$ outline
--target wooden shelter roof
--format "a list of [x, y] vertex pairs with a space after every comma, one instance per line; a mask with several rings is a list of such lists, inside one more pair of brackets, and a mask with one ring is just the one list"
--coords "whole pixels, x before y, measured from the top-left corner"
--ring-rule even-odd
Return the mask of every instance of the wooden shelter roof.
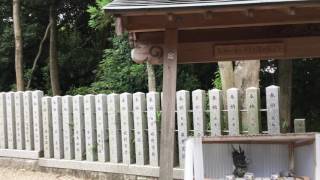
[[166, 9], [168, 10], [174, 9], [199, 8], [205, 8], [224, 7], [237, 6], [260, 5], [258, 6], [265, 5], [281, 5], [291, 3], [297, 4], [302, 3], [307, 3], [320, 2], [317, 0], [115, 0], [104, 7], [108, 12], [117, 13], [123, 13], [129, 11], [141, 11], [162, 10]]

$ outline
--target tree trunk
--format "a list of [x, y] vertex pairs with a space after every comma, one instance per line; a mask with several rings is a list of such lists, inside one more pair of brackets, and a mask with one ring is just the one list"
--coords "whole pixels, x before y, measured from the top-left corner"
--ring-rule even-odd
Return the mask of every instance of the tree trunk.
[[147, 66], [148, 82], [148, 86], [149, 92], [156, 91], [156, 81], [154, 68], [152, 64], [149, 64], [149, 62], [147, 62]]
[[59, 68], [58, 64], [57, 47], [56, 48], [57, 40], [57, 32], [56, 27], [57, 29], [56, 20], [56, 9], [54, 0], [52, 0], [51, 3], [49, 13], [49, 23], [51, 24], [50, 31], [50, 47], [49, 54], [50, 72], [50, 76], [52, 92], [53, 95], [60, 95], [61, 93], [59, 79]]
[[279, 77], [280, 93], [280, 114], [282, 129], [283, 131], [287, 131], [291, 129], [291, 124], [292, 126], [291, 119], [291, 109], [292, 89], [292, 74], [293, 70], [292, 65], [292, 60], [282, 60], [278, 61], [279, 72], [278, 79]]
[[[259, 88], [259, 84], [260, 64], [260, 60], [252, 60], [248, 61], [236, 61], [234, 71], [235, 87], [237, 87], [240, 91], [240, 101], [241, 109], [246, 109], [245, 100], [245, 92], [246, 88], [252, 87], [256, 87]], [[241, 116], [242, 120], [242, 124], [243, 130], [247, 130], [247, 121], [246, 114], [244, 113], [243, 112]]]
[[233, 62], [231, 61], [226, 61], [222, 62], [218, 62], [219, 70], [221, 79], [223, 95], [223, 102], [225, 109], [227, 104], [226, 99], [226, 91], [230, 88], [234, 87], [234, 75]]
[[15, 47], [15, 65], [16, 77], [16, 81], [17, 91], [24, 91], [24, 86], [23, 67], [23, 44], [22, 35], [20, 14], [21, 5], [20, 0], [13, 0], [13, 23], [14, 27]]

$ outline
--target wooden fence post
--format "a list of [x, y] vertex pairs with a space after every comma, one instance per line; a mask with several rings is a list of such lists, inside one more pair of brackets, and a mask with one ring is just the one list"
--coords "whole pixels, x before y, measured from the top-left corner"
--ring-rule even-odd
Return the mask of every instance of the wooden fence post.
[[98, 153], [98, 161], [103, 162], [109, 161], [110, 157], [109, 152], [109, 146], [107, 129], [108, 129], [107, 109], [107, 95], [103, 94], [98, 94], [100, 95], [96, 95], [95, 101], [96, 105], [96, 113], [97, 133]]
[[42, 108], [43, 126], [43, 132], [44, 150], [44, 157], [47, 158], [51, 158], [54, 156], [53, 137], [52, 117], [52, 108], [51, 103], [52, 105], [51, 97], [43, 97], [42, 100]]
[[241, 125], [242, 125], [240, 117], [239, 98], [239, 89], [235, 88], [232, 88], [227, 90], [227, 96], [228, 114], [228, 119], [229, 135], [240, 135], [241, 131]]
[[25, 139], [24, 122], [24, 118], [23, 113], [24, 115], [23, 96], [23, 92], [19, 92], [21, 91], [14, 93], [15, 99], [15, 113], [16, 129], [16, 133], [17, 149], [21, 150], [25, 149]]
[[133, 140], [133, 133], [134, 125], [133, 127], [132, 108], [132, 94], [128, 93], [124, 93], [120, 95], [120, 106], [121, 126], [122, 148], [123, 163], [127, 164], [131, 164], [134, 163], [134, 159], [135, 155]]
[[70, 96], [66, 96], [62, 97], [62, 112], [63, 124], [64, 150], [64, 158], [69, 160], [74, 159], [74, 131], [73, 112], [72, 114], [73, 109], [72, 105], [73, 105], [72, 97]]
[[33, 150], [34, 148], [34, 141], [33, 124], [33, 119], [32, 96], [32, 92], [30, 91], [26, 91], [23, 95], [24, 112], [24, 116], [25, 134], [25, 144], [26, 150]]
[[96, 129], [95, 110], [95, 99], [94, 95], [85, 95], [84, 98], [84, 110], [85, 122], [85, 126], [86, 154], [86, 160], [91, 161], [96, 161], [97, 159], [97, 145], [95, 129]]
[[7, 124], [8, 142], [8, 148], [11, 149], [16, 149], [16, 135], [15, 122], [15, 118], [14, 97], [14, 93], [12, 92], [8, 92], [7, 94], [6, 92], [6, 97], [7, 115]]
[[186, 144], [185, 144], [188, 137], [188, 133], [190, 129], [190, 118], [189, 114], [190, 110], [190, 92], [188, 91], [182, 90], [177, 92], [176, 96], [177, 102], [177, 120], [178, 132], [179, 158], [179, 162], [180, 168], [184, 168], [185, 160], [185, 150]]
[[200, 137], [204, 135], [205, 135], [206, 126], [205, 111], [205, 91], [203, 90], [196, 90], [192, 92], [192, 96], [193, 112], [194, 133], [195, 138], [196, 137]]
[[117, 94], [109, 94], [107, 98], [108, 99], [107, 104], [108, 102], [108, 118], [109, 134], [110, 154], [113, 156], [110, 156], [110, 161], [113, 163], [119, 163], [122, 159], [121, 151], [122, 153], [121, 142], [120, 125], [119, 108], [120, 104], [119, 103], [119, 95]]
[[209, 98], [209, 106], [210, 116], [211, 136], [218, 136], [222, 135], [222, 125], [223, 123], [222, 114], [221, 112], [223, 108], [222, 103], [222, 91], [217, 89], [211, 89], [213, 90], [209, 90], [208, 94]]
[[248, 127], [248, 134], [259, 134], [261, 129], [260, 110], [260, 89], [258, 88], [252, 87], [247, 89], [246, 90], [246, 103], [247, 111]]
[[147, 135], [147, 131], [146, 133], [147, 127], [147, 123], [145, 115], [146, 107], [146, 105], [145, 94], [143, 93], [138, 92], [138, 93], [133, 94], [133, 110], [134, 116], [135, 136], [135, 140], [136, 160], [136, 164], [140, 165], [144, 165], [148, 163], [148, 147], [147, 140], [148, 142]]
[[7, 121], [6, 104], [6, 94], [1, 92], [0, 95], [0, 149], [4, 149], [8, 148], [7, 133]]
[[41, 104], [41, 100], [43, 96], [43, 92], [38, 90], [32, 92], [33, 116], [33, 122], [34, 140], [34, 149], [37, 151], [42, 151], [43, 149], [43, 132], [42, 123], [43, 125], [42, 119]]
[[60, 96], [54, 96], [52, 99], [52, 111], [53, 129], [53, 133], [54, 151], [54, 158], [59, 159], [63, 159], [64, 157], [63, 138], [63, 130], [62, 117], [61, 98]]
[[83, 96], [81, 95], [77, 95], [73, 97], [73, 109], [74, 131], [75, 155], [75, 159], [79, 161], [83, 160], [85, 156], [85, 142], [84, 123], [84, 109]]
[[160, 123], [161, 116], [160, 115], [160, 96], [158, 92], [150, 92], [148, 93], [147, 94], [147, 109], [148, 127], [149, 147], [149, 155], [150, 165], [153, 166], [158, 166], [159, 164], [159, 130], [158, 123]]
[[277, 86], [270, 86], [266, 88], [266, 93], [267, 111], [268, 129], [268, 133], [271, 134], [280, 134], [280, 119], [279, 100], [280, 88]]

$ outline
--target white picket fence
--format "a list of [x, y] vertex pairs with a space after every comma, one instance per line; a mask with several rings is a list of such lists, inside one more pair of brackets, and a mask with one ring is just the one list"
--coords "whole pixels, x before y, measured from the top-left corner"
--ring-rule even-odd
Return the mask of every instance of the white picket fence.
[[[89, 95], [43, 97], [43, 92], [39, 91], [16, 92], [0, 93], [0, 156], [6, 156], [28, 158], [40, 158], [39, 162], [40, 166], [87, 170], [157, 177], [159, 176], [159, 147], [161, 108], [161, 94], [157, 92], [143, 93], [135, 93]], [[266, 109], [260, 109], [260, 90], [256, 88], [248, 88], [245, 94], [246, 98], [246, 109], [240, 109], [239, 90], [235, 88], [229, 89], [226, 93], [228, 109], [223, 108], [222, 100], [223, 96], [221, 90], [214, 89], [207, 92], [202, 90], [196, 90], [191, 93], [184, 90], [178, 91], [176, 96], [177, 150], [177, 167], [174, 171], [175, 178], [182, 178], [185, 155], [185, 142], [188, 136], [202, 136], [206, 135], [217, 136], [226, 134], [233, 135], [239, 135], [243, 132], [241, 128], [241, 113], [246, 113], [248, 127], [247, 134], [257, 134], [261, 133], [260, 113], [266, 111], [268, 128], [267, 133], [274, 134], [280, 133], [279, 101], [279, 86], [268, 86], [266, 90]], [[225, 113], [227, 118], [228, 129], [223, 128]]]

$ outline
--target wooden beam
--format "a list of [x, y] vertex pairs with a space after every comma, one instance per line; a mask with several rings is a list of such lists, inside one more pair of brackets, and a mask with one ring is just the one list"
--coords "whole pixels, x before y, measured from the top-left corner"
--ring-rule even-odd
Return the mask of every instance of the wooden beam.
[[[305, 58], [313, 58], [320, 57], [320, 36], [316, 36], [312, 37], [305, 37], [283, 38], [259, 39], [250, 40], [228, 41], [207, 42], [187, 43], [180, 43], [178, 46], [178, 64], [203, 63], [208, 63], [220, 61], [260, 59], [282, 59]], [[164, 48], [164, 44], [153, 44], [151, 45], [137, 46], [132, 54], [133, 59], [136, 61], [143, 60], [139, 62], [147, 61], [146, 60], [153, 64], [162, 64], [163, 58], [160, 53], [155, 52], [162, 52]]]
[[168, 180], [173, 179], [174, 148], [175, 126], [175, 103], [176, 87], [177, 69], [178, 37], [178, 33], [177, 29], [167, 29], [165, 32], [165, 47], [164, 51], [163, 72], [163, 101], [164, 99], [162, 110], [161, 134], [160, 149], [160, 180]]
[[[242, 27], [263, 26], [290, 24], [320, 23], [320, 12], [319, 8], [307, 7], [309, 8], [294, 8], [294, 15], [287, 13], [289, 8], [283, 9], [251, 10], [252, 9], [247, 10], [226, 12], [216, 12], [212, 18], [206, 18], [202, 13], [180, 14], [175, 14], [174, 19], [177, 26], [178, 30], [195, 29], [218, 28]], [[126, 27], [128, 31], [137, 32], [160, 31], [164, 31], [167, 22], [168, 16], [166, 15], [153, 15], [147, 16], [143, 15], [141, 16], [127, 16], [127, 22]]]

